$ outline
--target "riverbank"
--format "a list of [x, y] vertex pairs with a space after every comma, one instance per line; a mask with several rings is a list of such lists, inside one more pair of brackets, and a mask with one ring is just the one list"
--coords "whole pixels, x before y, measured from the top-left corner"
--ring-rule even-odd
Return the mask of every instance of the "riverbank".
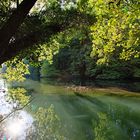
[[94, 94], [98, 95], [102, 94], [100, 95], [113, 95], [111, 96], [116, 95], [123, 96], [132, 97], [136, 97], [136, 96], [140, 97], [140, 92], [135, 92], [129, 91], [125, 89], [114, 87], [108, 87], [104, 88], [106, 87], [102, 88], [104, 87], [100, 88], [99, 87], [83, 86], [79, 86], [71, 85], [73, 86], [69, 86], [65, 87], [69, 90], [70, 90], [74, 92], [74, 94], [79, 95], [77, 94], [86, 95], [84, 96], [89, 95], [94, 95]]
[[40, 81], [42, 83], [46, 83], [50, 85], [63, 86], [68, 90], [72, 91], [73, 92], [84, 94], [91, 93], [98, 93], [100, 94], [102, 92], [109, 94], [111, 93], [116, 94], [135, 94], [139, 96], [140, 94], [140, 81], [134, 80], [133, 81], [127, 80], [95, 80], [93, 81], [89, 80], [85, 80], [83, 85], [81, 85], [81, 81], [78, 79], [73, 80], [69, 81], [64, 81], [66, 80], [61, 81], [57, 81], [59, 80], [55, 78], [41, 78]]

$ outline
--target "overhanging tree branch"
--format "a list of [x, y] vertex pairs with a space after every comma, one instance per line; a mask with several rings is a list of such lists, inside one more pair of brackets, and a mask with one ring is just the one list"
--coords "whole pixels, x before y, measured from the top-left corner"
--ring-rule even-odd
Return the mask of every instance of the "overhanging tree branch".
[[[44, 38], [50, 38], [52, 34], [53, 35], [67, 28], [72, 27], [82, 27], [78, 25], [80, 24], [81, 25], [82, 24], [86, 25], [91, 23], [92, 22], [93, 24], [93, 20], [96, 21], [95, 18], [91, 18], [91, 16], [72, 9], [71, 11], [61, 11], [60, 15], [58, 12], [58, 14], [60, 19], [59, 24], [57, 18], [57, 14], [55, 15], [55, 19], [54, 20], [53, 18], [51, 23], [47, 23], [42, 26], [38, 26], [40, 27], [35, 29], [35, 30], [38, 29], [38, 31], [34, 32], [34, 31], [31, 33], [25, 36], [23, 34], [23, 37], [19, 39], [14, 36], [17, 36], [14, 34], [18, 31], [21, 32], [18, 29], [19, 27], [23, 22], [30, 10], [37, 0], [23, 0], [23, 1], [14, 12], [9, 19], [0, 30], [0, 64], [1, 64], [6, 61], [17, 55], [19, 52], [32, 47], [33, 46], [37, 44], [41, 41], [42, 42]], [[16, 38], [15, 39], [12, 43], [11, 38], [14, 37]], [[34, 23], [32, 23], [33, 26], [31, 27], [35, 28]], [[72, 15], [74, 14], [75, 16], [73, 17]]]
[[8, 48], [5, 52], [5, 54], [4, 52], [1, 58], [0, 56], [0, 64], [1, 64], [6, 61], [10, 59], [18, 54], [22, 51], [27, 50], [25, 49], [29, 49], [35, 45], [41, 42], [45, 41], [47, 40], [43, 38], [48, 38], [48, 39], [53, 35], [61, 31], [63, 29], [58, 25], [49, 25], [44, 29], [40, 30], [29, 34], [19, 39], [14, 42], [9, 44], [8, 47]]
[[16, 10], [13, 13], [4, 25], [0, 30], [0, 56], [1, 58], [3, 54], [4, 54], [8, 47], [9, 42], [13, 35], [15, 34], [19, 27], [22, 23], [26, 17], [30, 10], [34, 5], [37, 0], [23, 0]]

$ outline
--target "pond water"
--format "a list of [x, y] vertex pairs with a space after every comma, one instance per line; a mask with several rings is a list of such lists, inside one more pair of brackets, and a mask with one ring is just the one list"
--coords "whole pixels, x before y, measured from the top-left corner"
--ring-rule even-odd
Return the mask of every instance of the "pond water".
[[[4, 80], [1, 78], [0, 83], [0, 140], [140, 140], [140, 98], [139, 93], [132, 92], [128, 92], [123, 90], [113, 89], [108, 89], [102, 88], [85, 93], [80, 94], [78, 93], [75, 94], [73, 91], [62, 84], [56, 85], [58, 84], [53, 85], [44, 80], [40, 81], [27, 80], [23, 84], [17, 85], [25, 88], [28, 90], [31, 97], [31, 102], [22, 107], [17, 108], [17, 102], [8, 99], [7, 84], [4, 84]], [[122, 94], [123, 91], [126, 94]]]

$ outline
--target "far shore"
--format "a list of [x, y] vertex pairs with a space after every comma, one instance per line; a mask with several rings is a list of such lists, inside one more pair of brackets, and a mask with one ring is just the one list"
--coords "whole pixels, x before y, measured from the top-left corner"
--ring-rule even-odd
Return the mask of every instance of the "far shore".
[[84, 86], [80, 86], [72, 85], [70, 86], [66, 86], [66, 89], [70, 90], [77, 94], [77, 93], [80, 94], [85, 95], [89, 95], [90, 93], [90, 95], [94, 94], [105, 95], [112, 95], [110, 94], [114, 95], [118, 95], [125, 96], [129, 97], [138, 96], [140, 97], [140, 92], [138, 92], [128, 91], [127, 89], [116, 87], [101, 87], [103, 88], [99, 87]]

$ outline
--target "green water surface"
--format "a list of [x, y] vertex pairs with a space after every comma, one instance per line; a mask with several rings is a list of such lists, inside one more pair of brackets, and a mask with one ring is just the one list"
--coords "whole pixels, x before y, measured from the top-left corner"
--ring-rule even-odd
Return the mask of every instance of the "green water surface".
[[[49, 84], [46, 82], [41, 82], [30, 80], [26, 80], [22, 86], [29, 90], [32, 90], [33, 101], [24, 109], [34, 120], [36, 115], [40, 116], [39, 121], [35, 126], [32, 122], [32, 131], [28, 129], [24, 129], [24, 133], [21, 133], [20, 137], [16, 137], [16, 139], [20, 139], [45, 140], [53, 140], [57, 139], [64, 140], [62, 139], [69, 140], [140, 140], [140, 96], [134, 94], [134, 92], [122, 94], [114, 94], [113, 93], [104, 94], [104, 89], [99, 92], [92, 91], [82, 94], [76, 94], [71, 90], [67, 88], [63, 85], [57, 85]], [[37, 112], [40, 108], [48, 109], [52, 104], [53, 110], [59, 119], [59, 123], [52, 119], [49, 120], [49, 122], [43, 120], [47, 117], [42, 115]], [[51, 121], [52, 125], [48, 125]], [[52, 135], [54, 134], [56, 135], [53, 138]], [[34, 133], [38, 133], [37, 135]]]

